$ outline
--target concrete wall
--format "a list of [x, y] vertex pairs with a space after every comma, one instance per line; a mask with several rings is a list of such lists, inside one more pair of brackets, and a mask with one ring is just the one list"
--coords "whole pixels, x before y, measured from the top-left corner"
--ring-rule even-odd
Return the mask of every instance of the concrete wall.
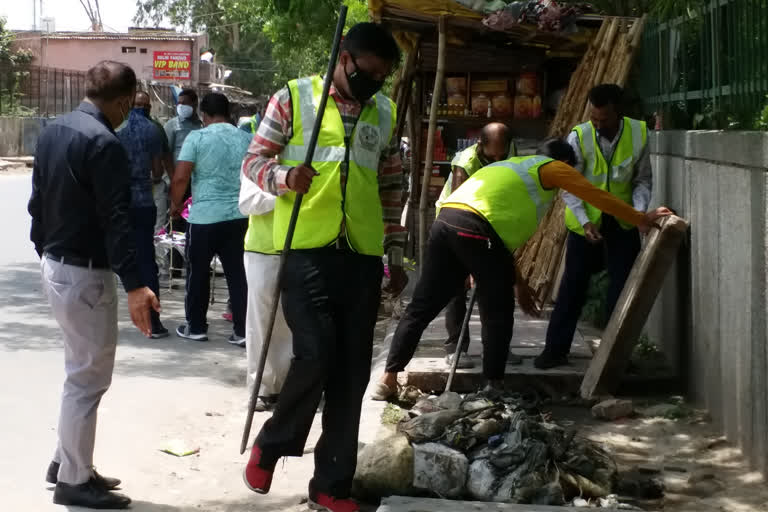
[[684, 377], [689, 395], [697, 404], [706, 407], [730, 440], [737, 442], [759, 469], [768, 473], [768, 345], [766, 334], [768, 311], [766, 299], [768, 252], [768, 133], [703, 131], [689, 132], [655, 132], [651, 140], [655, 203], [669, 206], [691, 222], [690, 240], [682, 249], [675, 268], [668, 277], [647, 326], [649, 337], [660, 343]]
[[0, 158], [5, 157], [30, 156], [34, 155], [39, 135], [42, 130], [51, 119], [39, 118], [0, 117]]

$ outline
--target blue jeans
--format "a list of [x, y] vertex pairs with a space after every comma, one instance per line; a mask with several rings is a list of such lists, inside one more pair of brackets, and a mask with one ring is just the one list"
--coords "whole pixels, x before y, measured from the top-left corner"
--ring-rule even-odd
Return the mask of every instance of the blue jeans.
[[[157, 213], [157, 209], [155, 205], [144, 207], [130, 207], [129, 212], [131, 224], [134, 230], [137, 253], [137, 262], [142, 282], [147, 286], [160, 298], [159, 289], [158, 267], [155, 258], [154, 235], [154, 227]], [[159, 329], [161, 325], [159, 315], [156, 311], [152, 310], [152, 331]]]

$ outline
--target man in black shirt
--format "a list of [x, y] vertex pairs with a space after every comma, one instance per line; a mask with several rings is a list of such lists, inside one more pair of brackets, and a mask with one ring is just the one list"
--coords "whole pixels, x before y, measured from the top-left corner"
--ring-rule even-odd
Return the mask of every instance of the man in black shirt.
[[55, 317], [63, 332], [66, 372], [58, 431], [58, 447], [48, 470], [47, 481], [56, 484], [53, 503], [97, 508], [126, 508], [130, 503], [130, 498], [110, 491], [120, 484], [120, 480], [101, 476], [92, 469], [98, 404], [111, 383], [117, 339], [117, 297], [115, 273], [119, 276], [127, 294], [132, 322], [148, 337], [151, 333], [150, 309], [160, 310], [157, 298], [141, 279], [137, 264], [134, 234], [129, 221], [128, 210], [131, 198], [129, 159], [113, 130], [124, 121], [131, 108], [136, 87], [136, 77], [131, 67], [105, 60], [87, 72], [86, 98], [75, 111], [57, 120], [44, 130], [39, 139], [34, 163], [32, 195], [28, 205], [32, 220], [31, 238], [41, 259], [43, 286]]

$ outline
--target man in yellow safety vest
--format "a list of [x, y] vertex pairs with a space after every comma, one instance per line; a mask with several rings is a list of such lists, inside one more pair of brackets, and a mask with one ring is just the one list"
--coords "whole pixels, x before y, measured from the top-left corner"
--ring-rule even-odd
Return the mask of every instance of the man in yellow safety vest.
[[[493, 122], [484, 126], [481, 132], [480, 141], [456, 154], [451, 163], [451, 171], [439, 198], [436, 204], [437, 208], [441, 207], [447, 197], [479, 169], [485, 166], [517, 155], [516, 147], [510, 129], [503, 123]], [[446, 364], [451, 367], [458, 343], [463, 320], [466, 313], [467, 285], [463, 282], [455, 297], [451, 300], [446, 308], [445, 325], [448, 332], [448, 337], [444, 344], [446, 352]], [[470, 358], [459, 359], [459, 368], [471, 368], [475, 365]], [[461, 351], [467, 352], [470, 340], [468, 332], [461, 341]], [[509, 357], [516, 357], [513, 353]]]
[[268, 493], [276, 463], [282, 456], [301, 456], [321, 397], [325, 396], [322, 433], [315, 450], [315, 473], [308, 490], [311, 507], [332, 512], [353, 512], [359, 508], [349, 497], [356, 466], [358, 430], [363, 396], [369, 380], [373, 338], [383, 277], [382, 256], [387, 253], [390, 272], [389, 293], [400, 294], [407, 280], [401, 265], [406, 232], [400, 225], [402, 173], [398, 141], [395, 136], [396, 110], [393, 101], [378, 92], [401, 56], [392, 35], [377, 23], [362, 23], [350, 28], [343, 42], [311, 167], [303, 165], [322, 92], [323, 80], [318, 76], [289, 81], [288, 86], [273, 96], [243, 164], [243, 173], [264, 190], [276, 196], [274, 213], [273, 246], [283, 247], [296, 192], [304, 196], [282, 284], [282, 305], [287, 323], [292, 332], [294, 356], [271, 418], [265, 423], [254, 443], [243, 477], [248, 487], [255, 492]]
[[[549, 323], [544, 351], [533, 361], [537, 368], [545, 369], [568, 364], [567, 358], [578, 321], [585, 303], [590, 276], [603, 268], [608, 270], [609, 284], [606, 301], [606, 318], [610, 317], [641, 247], [639, 233], [634, 226], [601, 211], [571, 194], [565, 193], [563, 197], [567, 205], [565, 221], [569, 232], [567, 242], [565, 268], [555, 306]], [[595, 186], [640, 211], [646, 211], [651, 200], [652, 176], [648, 147], [648, 131], [645, 122], [621, 116], [623, 90], [616, 84], [601, 84], [589, 92], [590, 110], [590, 121], [575, 127], [568, 139], [576, 154], [575, 168]]]
[[532, 236], [560, 188], [645, 232], [649, 231], [657, 218], [671, 213], [667, 208], [660, 208], [650, 213], [641, 213], [611, 194], [594, 186], [571, 166], [575, 161], [574, 151], [566, 142], [559, 139], [550, 139], [539, 148], [539, 156], [516, 157], [487, 166], [478, 171], [446, 199], [432, 228], [422, 272], [411, 301], [406, 309], [393, 337], [384, 375], [377, 386], [375, 398], [385, 399], [396, 391], [397, 373], [403, 371], [413, 356], [424, 330], [452, 298], [456, 288], [471, 274], [476, 281], [476, 293], [482, 325], [483, 359], [483, 373], [490, 387], [502, 388], [514, 323], [515, 291], [522, 310], [536, 316], [538, 312], [526, 283], [517, 275], [513, 253]]

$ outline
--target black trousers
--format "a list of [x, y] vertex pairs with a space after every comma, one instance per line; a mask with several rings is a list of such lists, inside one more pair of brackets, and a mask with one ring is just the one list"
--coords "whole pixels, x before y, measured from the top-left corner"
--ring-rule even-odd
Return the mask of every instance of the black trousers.
[[503, 378], [514, 325], [514, 293], [515, 275], [514, 258], [487, 222], [479, 216], [470, 212], [447, 208], [442, 210], [432, 227], [421, 276], [416, 286], [412, 300], [408, 306], [395, 332], [386, 366], [386, 372], [401, 372], [412, 358], [423, 333], [427, 326], [456, 295], [457, 290], [461, 289], [469, 274], [473, 275], [476, 285], [476, 295], [482, 324], [483, 362], [483, 373], [486, 378], [495, 380]]
[[322, 415], [322, 433], [315, 449], [315, 473], [310, 485], [312, 490], [341, 498], [348, 498], [356, 468], [359, 424], [363, 396], [370, 377], [373, 339], [380, 298], [383, 269], [381, 258], [333, 248], [295, 250], [288, 253], [282, 287], [282, 301], [285, 318], [293, 336], [293, 359], [273, 415], [264, 425], [256, 440], [263, 453], [263, 464], [270, 465], [283, 456], [301, 456], [321, 397], [325, 393], [325, 403]]
[[[129, 212], [129, 217], [134, 232], [137, 251], [137, 262], [141, 278], [144, 284], [150, 288], [160, 300], [158, 269], [155, 257], [154, 236], [154, 229], [157, 213], [157, 209], [155, 205], [146, 207], [130, 207]], [[161, 325], [158, 312], [151, 310], [152, 330], [157, 330]]]
[[213, 257], [217, 254], [222, 264], [232, 304], [234, 334], [245, 337], [245, 324], [247, 301], [247, 284], [244, 265], [244, 240], [248, 225], [248, 219], [236, 219], [212, 224], [189, 224], [187, 234], [187, 275], [185, 305], [187, 319], [192, 333], [199, 334], [207, 332], [208, 326], [206, 319], [210, 296], [210, 267]]
[[603, 242], [595, 244], [588, 242], [585, 237], [572, 232], [568, 233], [566, 259], [564, 273], [556, 302], [547, 331], [545, 350], [555, 356], [564, 356], [569, 353], [575, 331], [586, 299], [590, 277], [605, 268], [609, 276], [609, 285], [606, 302], [606, 318], [610, 317], [641, 247], [638, 229], [624, 230], [612, 216], [603, 215], [601, 230]]
[[[443, 345], [447, 354], [454, 354], [458, 345], [464, 318], [465, 318], [467, 310], [467, 292], [463, 283], [460, 290], [451, 300], [446, 308], [445, 321], [445, 326], [448, 333], [448, 337]], [[470, 341], [469, 330], [467, 330], [461, 344], [461, 350], [466, 353], [468, 349]]]

